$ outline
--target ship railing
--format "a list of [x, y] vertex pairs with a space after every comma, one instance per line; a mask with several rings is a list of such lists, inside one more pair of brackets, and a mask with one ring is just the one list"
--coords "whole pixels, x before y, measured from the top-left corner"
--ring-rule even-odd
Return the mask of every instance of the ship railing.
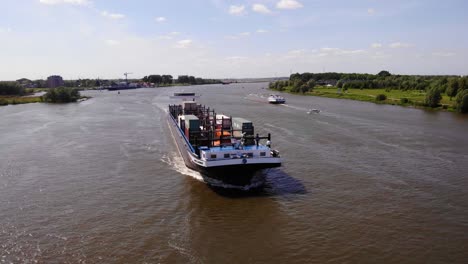
[[[219, 142], [219, 147], [226, 146], [234, 146], [236, 143], [231, 143], [225, 144], [221, 143], [226, 140], [230, 140], [232, 142], [233, 139], [240, 140], [243, 145], [248, 146], [254, 145], [259, 146], [260, 140], [265, 139], [271, 142], [271, 135], [269, 132], [267, 136], [260, 136], [259, 134], [253, 135], [245, 135], [245, 133], [242, 137], [238, 137], [231, 135], [223, 136], [223, 133], [218, 137], [210, 137], [211, 131], [189, 131], [189, 142], [192, 142], [196, 146], [202, 146], [198, 144], [203, 141], [204, 143], [209, 142], [208, 147], [213, 147], [215, 142]], [[246, 144], [249, 140], [256, 142], [253, 144]]]
[[185, 135], [184, 131], [179, 127], [175, 118], [171, 115], [171, 118], [175, 125], [175, 126], [179, 131], [179, 132], [185, 141], [185, 142], [191, 151], [191, 153], [197, 157], [198, 159], [198, 155], [197, 155], [195, 150], [190, 142]]

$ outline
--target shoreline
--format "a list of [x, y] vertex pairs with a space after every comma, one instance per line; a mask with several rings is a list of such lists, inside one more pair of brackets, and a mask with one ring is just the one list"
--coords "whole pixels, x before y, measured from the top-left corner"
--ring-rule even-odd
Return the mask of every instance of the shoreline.
[[[349, 100], [366, 102], [378, 104], [382, 104], [393, 105], [411, 108], [439, 111], [452, 112], [456, 112], [455, 106], [446, 102], [441, 102], [440, 106], [433, 108], [424, 105], [424, 100], [417, 100], [406, 97], [397, 98], [394, 98], [384, 92], [381, 94], [386, 94], [387, 99], [381, 101], [377, 101], [375, 95], [367, 94], [357, 94], [350, 92], [344, 92], [340, 93], [336, 92], [336, 88], [315, 88], [314, 91], [311, 91], [304, 94], [298, 93], [293, 93], [287, 90], [281, 91], [270, 89], [268, 90], [273, 91], [287, 93], [289, 94], [303, 96], [313, 96], [329, 98], [336, 99], [342, 99]], [[405, 98], [407, 99], [406, 103], [401, 100]], [[374, 89], [369, 89], [365, 91], [371, 91]], [[376, 91], [377, 89], [373, 90]]]
[[[43, 101], [42, 96], [0, 96], [0, 108], [1, 106], [14, 105], [22, 104], [37, 103], [50, 103], [48, 102]], [[81, 102], [86, 101], [92, 98], [93, 97], [87, 96], [80, 96], [80, 98], [75, 102], [70, 102], [73, 103], [77, 103]]]
[[23, 104], [34, 103], [38, 103], [42, 102], [42, 100], [41, 96], [0, 96], [0, 106], [12, 105]]

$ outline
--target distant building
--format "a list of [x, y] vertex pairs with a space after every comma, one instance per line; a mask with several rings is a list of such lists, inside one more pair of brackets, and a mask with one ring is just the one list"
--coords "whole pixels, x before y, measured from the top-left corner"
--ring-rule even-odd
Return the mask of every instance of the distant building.
[[47, 87], [50, 88], [54, 88], [62, 86], [64, 86], [64, 82], [62, 77], [57, 75], [52, 75], [54, 76], [49, 76], [47, 79]]

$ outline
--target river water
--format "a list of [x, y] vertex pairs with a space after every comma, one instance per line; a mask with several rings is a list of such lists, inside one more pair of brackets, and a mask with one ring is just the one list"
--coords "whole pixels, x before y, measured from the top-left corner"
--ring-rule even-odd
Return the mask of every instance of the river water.
[[[64, 105], [32, 104], [0, 107], [0, 263], [31, 263], [279, 263], [467, 263], [468, 253], [468, 117], [452, 113], [438, 112], [353, 101], [288, 95], [286, 105], [266, 105], [267, 83], [129, 90], [120, 92], [95, 91], [83, 92], [93, 98], [85, 102]], [[170, 94], [181, 91], [202, 93], [201, 102], [215, 108], [218, 112], [253, 120], [257, 132], [272, 134], [273, 147], [279, 149], [284, 160], [283, 167], [268, 172], [266, 186], [258, 192], [240, 193], [209, 187], [199, 180], [201, 176], [185, 168], [167, 127], [166, 112]], [[306, 114], [310, 108], [322, 109], [320, 114]]]

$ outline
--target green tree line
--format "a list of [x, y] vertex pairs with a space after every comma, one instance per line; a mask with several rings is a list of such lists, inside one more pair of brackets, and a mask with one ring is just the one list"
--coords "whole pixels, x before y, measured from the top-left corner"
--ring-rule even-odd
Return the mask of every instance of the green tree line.
[[19, 85], [15, 82], [0, 82], [0, 95], [8, 96], [11, 95], [21, 96], [25, 94], [26, 93], [25, 88]]
[[144, 77], [142, 80], [142, 81], [156, 84], [158, 85], [163, 84], [172, 84], [173, 82], [173, 76], [171, 75], [166, 75], [152, 74], [154, 75], [149, 75]]
[[220, 80], [210, 79], [205, 79], [197, 77], [186, 75], [179, 75], [175, 82], [181, 84], [202, 85], [200, 84], [217, 84], [222, 82]]
[[174, 84], [172, 83], [181, 84], [189, 84], [193, 85], [210, 84], [221, 83], [221, 81], [220, 80], [210, 79], [205, 79], [193, 76], [185, 75], [179, 75], [177, 79], [173, 79], [173, 75], [158, 75], [154, 74], [156, 75], [151, 75], [145, 76], [141, 81], [153, 83], [157, 85]]
[[426, 91], [426, 96], [425, 105], [432, 107], [437, 107], [440, 103], [443, 94], [446, 94], [451, 99], [456, 97], [456, 106], [458, 111], [466, 113], [468, 106], [468, 76], [463, 77], [451, 75], [441, 76], [400, 75], [393, 75], [386, 71], [382, 71], [377, 74], [341, 73], [299, 73], [291, 74], [289, 80], [278, 81], [270, 83], [269, 88], [273, 90], [284, 91], [288, 91], [294, 93], [305, 93], [313, 90], [315, 85], [333, 85], [346, 91], [348, 89], [393, 89], [406, 91], [410, 90]]

